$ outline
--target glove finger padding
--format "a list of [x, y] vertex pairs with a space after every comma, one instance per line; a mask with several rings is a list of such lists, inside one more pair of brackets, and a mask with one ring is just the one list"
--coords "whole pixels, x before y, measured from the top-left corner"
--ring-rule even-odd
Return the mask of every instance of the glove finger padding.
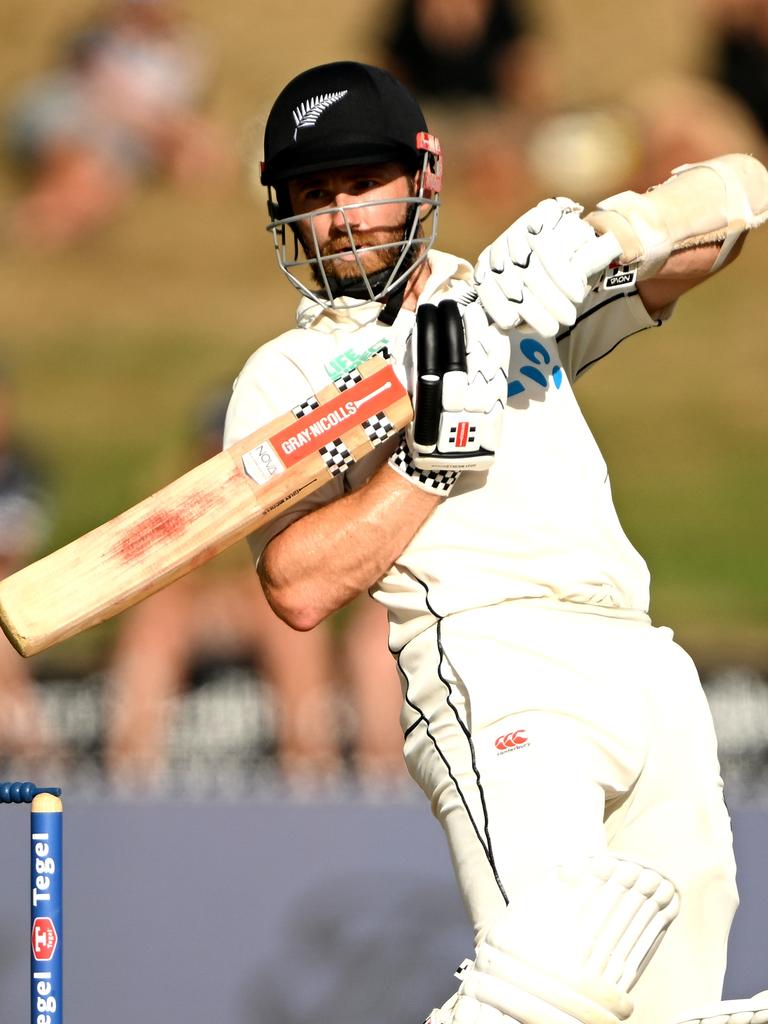
[[568, 240], [567, 246], [563, 244], [566, 223], [573, 227], [586, 228], [591, 238], [595, 237], [594, 232], [574, 214], [563, 218], [563, 227], [559, 234], [552, 233], [537, 235], [530, 235], [529, 243], [535, 260], [549, 280], [553, 296], [559, 299], [559, 307], [553, 303], [552, 307], [561, 323], [569, 322], [557, 313], [558, 308], [564, 308], [571, 317], [571, 323], [575, 316], [575, 305], [583, 300], [588, 292], [589, 287], [586, 277], [578, 263], [574, 258], [585, 242], [582, 232], [569, 230], [568, 234], [577, 236]]
[[504, 330], [525, 323], [543, 337], [555, 337], [562, 326], [572, 326], [577, 316], [576, 306], [588, 295], [590, 277], [610, 264], [620, 254], [620, 246], [612, 239], [602, 242], [597, 237], [593, 228], [580, 218], [583, 208], [568, 198], [546, 199], [513, 223], [511, 227], [482, 252], [475, 267], [474, 278], [479, 298], [490, 317]]
[[462, 309], [453, 300], [445, 300], [436, 306], [425, 304], [417, 310], [414, 403], [414, 420], [406, 435], [416, 466], [421, 469], [475, 471], [485, 470], [492, 462], [500, 440], [507, 395], [507, 376], [509, 357], [509, 339], [491, 324], [479, 303], [472, 303]]

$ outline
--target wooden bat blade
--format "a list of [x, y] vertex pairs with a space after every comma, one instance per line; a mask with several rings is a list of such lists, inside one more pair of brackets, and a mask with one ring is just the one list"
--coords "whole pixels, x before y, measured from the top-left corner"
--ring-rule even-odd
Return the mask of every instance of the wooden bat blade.
[[35, 654], [119, 613], [220, 553], [350, 466], [410, 421], [412, 413], [409, 395], [390, 364], [377, 355], [346, 376], [230, 448], [207, 460], [145, 500], [81, 537], [0, 581], [0, 624], [14, 647], [25, 656]]

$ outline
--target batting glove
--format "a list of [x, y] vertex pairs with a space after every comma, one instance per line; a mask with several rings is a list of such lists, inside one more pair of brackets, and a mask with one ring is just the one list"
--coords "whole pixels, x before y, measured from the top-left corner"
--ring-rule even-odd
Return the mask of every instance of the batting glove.
[[415, 335], [412, 339], [414, 419], [405, 432], [401, 446], [390, 459], [390, 465], [418, 486], [439, 493], [449, 493], [460, 471], [486, 471], [494, 459], [500, 441], [507, 396], [507, 378], [509, 358], [509, 338], [490, 323], [481, 305], [476, 301], [462, 308], [453, 300], [445, 300], [437, 305], [423, 304], [417, 311]]
[[573, 326], [577, 316], [577, 307], [589, 293], [591, 276], [606, 268], [622, 251], [611, 232], [598, 236], [590, 225], [580, 217], [584, 207], [567, 198], [550, 198], [541, 202], [517, 220], [498, 238], [482, 252], [474, 268], [474, 280], [479, 299], [491, 319], [502, 329], [514, 328], [525, 321], [541, 337], [555, 337], [564, 326]]

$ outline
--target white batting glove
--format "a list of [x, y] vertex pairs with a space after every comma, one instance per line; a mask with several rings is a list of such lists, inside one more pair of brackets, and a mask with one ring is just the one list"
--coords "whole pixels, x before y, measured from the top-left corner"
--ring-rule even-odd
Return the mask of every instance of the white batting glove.
[[424, 304], [418, 308], [416, 327], [412, 338], [414, 419], [407, 429], [400, 447], [390, 459], [390, 465], [417, 485], [429, 490], [448, 494], [460, 471], [486, 471], [494, 459], [500, 441], [507, 396], [507, 378], [509, 358], [509, 338], [490, 323], [481, 305], [476, 301], [462, 308], [454, 300], [445, 300], [437, 305]]
[[515, 327], [524, 322], [542, 337], [555, 337], [564, 326], [573, 326], [577, 316], [577, 306], [588, 296], [591, 276], [605, 268], [621, 254], [621, 248], [612, 234], [597, 235], [592, 227], [580, 217], [583, 207], [568, 198], [545, 199], [517, 220], [482, 252], [474, 268], [474, 282], [481, 303], [492, 320], [503, 330]]

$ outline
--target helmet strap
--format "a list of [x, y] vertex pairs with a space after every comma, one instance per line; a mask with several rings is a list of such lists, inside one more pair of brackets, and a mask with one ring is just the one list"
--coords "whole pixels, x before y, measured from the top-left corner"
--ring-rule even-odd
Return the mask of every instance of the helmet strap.
[[394, 322], [402, 306], [407, 283], [408, 279], [406, 277], [389, 295], [386, 302], [378, 316], [378, 322], [390, 327]]

